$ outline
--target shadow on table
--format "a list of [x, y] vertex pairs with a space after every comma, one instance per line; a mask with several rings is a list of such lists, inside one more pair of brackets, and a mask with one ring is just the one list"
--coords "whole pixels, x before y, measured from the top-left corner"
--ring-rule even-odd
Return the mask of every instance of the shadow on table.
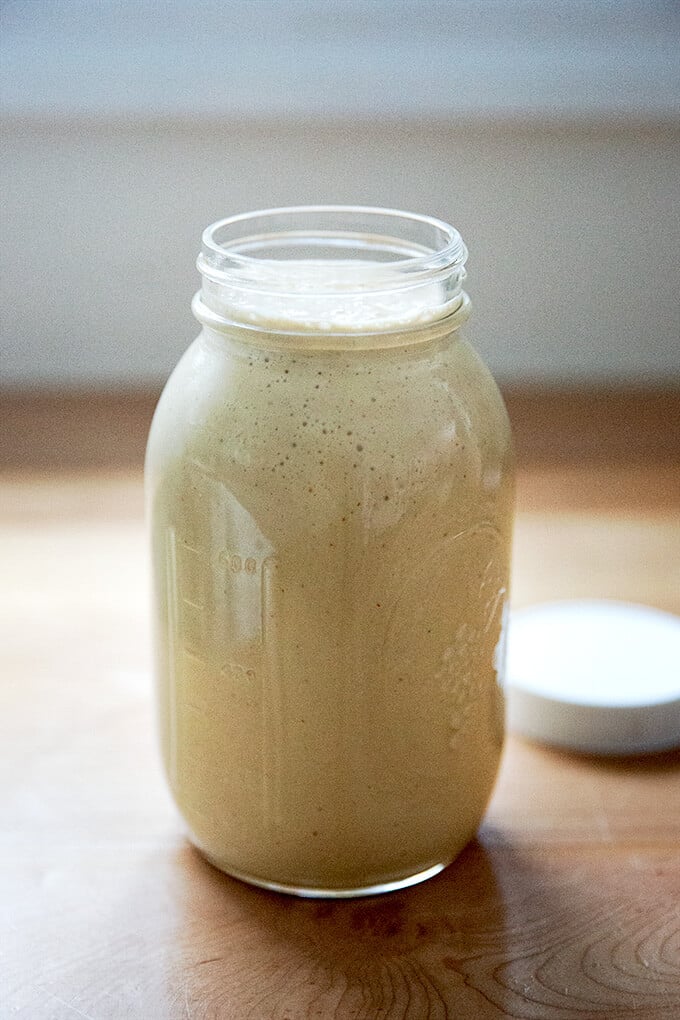
[[[328, 1017], [449, 1018], [483, 1018], [507, 1015], [547, 1019], [554, 1014], [545, 1007], [550, 1001], [536, 976], [536, 951], [551, 946], [558, 906], [551, 902], [550, 878], [538, 871], [526, 854], [506, 844], [499, 834], [485, 833], [485, 843], [474, 840], [447, 870], [425, 883], [394, 894], [349, 900], [311, 900], [270, 893], [226, 877], [187, 846], [179, 862], [187, 877], [184, 908], [185, 992], [196, 1004], [210, 1002], [215, 1016], [266, 1018]], [[540, 1005], [527, 1012], [525, 994], [532, 989]]]
[[601, 766], [611, 771], [631, 773], [656, 774], [680, 772], [680, 748], [676, 750], [643, 755], [608, 757], [601, 757], [597, 759]]
[[451, 866], [433, 879], [398, 893], [352, 900], [309, 900], [267, 892], [224, 876], [187, 845], [176, 857], [179, 966], [171, 970], [182, 975], [182, 988], [167, 986], [168, 1002], [183, 1000], [181, 1016], [190, 1016], [267, 1020], [383, 1018], [390, 1020], [484, 1020], [506, 1016], [536, 1020], [582, 1020], [583, 1016], [632, 1017], [644, 1014], [648, 1020], [676, 1020], [680, 995], [680, 976], [670, 957], [678, 933], [674, 902], [676, 863], [660, 854], [634, 863], [557, 847], [539, 849], [510, 844], [502, 832], [486, 827]]
[[216, 1016], [271, 1017], [449, 1017], [451, 1003], [458, 1003], [460, 1017], [498, 1016], [483, 991], [496, 961], [502, 960], [505, 943], [504, 896], [498, 886], [492, 855], [475, 840], [449, 869], [427, 882], [397, 893], [349, 900], [310, 900], [267, 892], [226, 877], [190, 848], [181, 853], [181, 865], [191, 873], [191, 899], [186, 901], [186, 945], [194, 958], [190, 993], [199, 1002], [211, 1001]]

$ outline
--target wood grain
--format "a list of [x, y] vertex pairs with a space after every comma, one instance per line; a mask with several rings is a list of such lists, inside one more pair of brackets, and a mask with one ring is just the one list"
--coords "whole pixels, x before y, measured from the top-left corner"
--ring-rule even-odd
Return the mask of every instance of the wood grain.
[[[315, 903], [266, 893], [222, 876], [188, 846], [161, 777], [154, 741], [149, 663], [146, 554], [140, 470], [45, 470], [18, 464], [0, 479], [0, 783], [3, 823], [0, 836], [0, 1016], [25, 1020], [272, 1020], [382, 1018], [393, 1020], [518, 1018], [541, 1020], [676, 1020], [680, 1013], [680, 753], [611, 760], [565, 754], [510, 737], [491, 805], [476, 841], [439, 877], [403, 893], [357, 901]], [[680, 614], [680, 492], [675, 461], [665, 454], [655, 462], [546, 458], [541, 453], [521, 470], [513, 584], [516, 605], [550, 597], [593, 594], [635, 598]]]

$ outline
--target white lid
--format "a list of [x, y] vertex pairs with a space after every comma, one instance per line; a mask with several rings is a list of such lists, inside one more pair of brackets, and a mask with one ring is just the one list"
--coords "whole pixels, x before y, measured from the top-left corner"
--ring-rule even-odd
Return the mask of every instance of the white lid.
[[647, 607], [612, 601], [550, 602], [513, 612], [509, 625], [506, 688], [509, 728], [527, 737], [583, 752], [606, 754], [630, 754], [664, 750], [680, 745], [680, 617]]

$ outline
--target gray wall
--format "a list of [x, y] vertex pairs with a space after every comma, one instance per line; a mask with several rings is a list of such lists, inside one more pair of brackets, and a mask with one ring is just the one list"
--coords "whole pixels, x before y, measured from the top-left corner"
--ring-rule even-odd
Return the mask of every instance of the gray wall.
[[155, 385], [165, 377], [196, 330], [188, 305], [198, 282], [193, 264], [203, 226], [228, 214], [279, 204], [337, 202], [387, 205], [438, 215], [459, 227], [471, 249], [469, 285], [475, 308], [469, 332], [498, 376], [506, 382], [680, 382], [679, 310], [680, 185], [680, 5], [659, 0], [363, 0], [0, 0], [1, 290], [0, 386]]
[[52, 125], [30, 118], [7, 120], [1, 137], [4, 187], [1, 258], [2, 383], [6, 385], [154, 385], [167, 375], [196, 330], [188, 305], [199, 280], [193, 265], [202, 226], [225, 215], [263, 206], [324, 201], [381, 204], [435, 214], [455, 223], [470, 247], [469, 286], [475, 310], [468, 332], [499, 378], [507, 382], [642, 382], [680, 381], [678, 270], [680, 246], [680, 128], [671, 126], [597, 125], [420, 124], [230, 122], [64, 122]]

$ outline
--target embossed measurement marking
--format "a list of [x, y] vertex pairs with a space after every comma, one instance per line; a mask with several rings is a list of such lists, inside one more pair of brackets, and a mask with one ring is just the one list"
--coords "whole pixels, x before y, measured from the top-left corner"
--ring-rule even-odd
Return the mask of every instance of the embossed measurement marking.
[[186, 639], [182, 645], [182, 650], [185, 656], [189, 657], [193, 662], [205, 667], [208, 668], [208, 662]]
[[254, 683], [257, 679], [257, 675], [255, 669], [235, 661], [230, 661], [221, 666], [220, 671], [220, 676], [224, 679], [230, 679], [242, 682], [247, 682]]
[[203, 557], [203, 553], [198, 549], [187, 542], [183, 539], [179, 539], [178, 544], [186, 551], [195, 554], [196, 556]]
[[218, 556], [218, 561], [235, 575], [243, 572], [251, 576], [257, 574], [260, 565], [255, 557], [249, 556], [245, 556], [227, 549], [222, 549]]

